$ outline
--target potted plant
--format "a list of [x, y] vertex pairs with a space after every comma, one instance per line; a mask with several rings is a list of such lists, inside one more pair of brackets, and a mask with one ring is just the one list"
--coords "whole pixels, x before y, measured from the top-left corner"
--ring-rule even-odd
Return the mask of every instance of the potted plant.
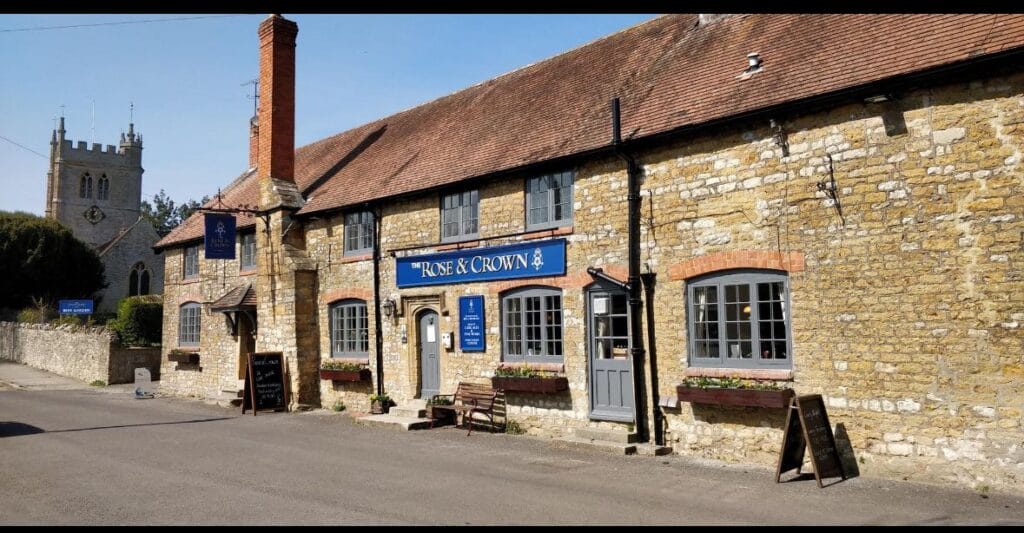
[[511, 368], [503, 367], [496, 370], [495, 374], [491, 379], [493, 388], [507, 391], [530, 392], [552, 394], [568, 390], [568, 382], [566, 377], [542, 372], [526, 367], [517, 367]]
[[370, 394], [371, 408], [371, 414], [385, 414], [389, 412], [391, 401], [390, 397], [386, 394]]
[[454, 417], [455, 411], [448, 409], [435, 409], [434, 406], [443, 405], [452, 405], [452, 395], [434, 395], [426, 401], [426, 416], [434, 421], [434, 424], [446, 424], [454, 421]]
[[699, 377], [695, 378], [687, 378], [683, 384], [677, 387], [678, 401], [705, 404], [729, 405], [776, 408], [787, 408], [795, 394], [793, 389], [782, 386], [774, 382], [752, 381], [745, 381], [735, 378], [720, 378]]
[[197, 364], [199, 361], [199, 353], [187, 351], [179, 349], [173, 349], [168, 352], [168, 361], [184, 364]]
[[369, 381], [372, 372], [362, 364], [350, 361], [328, 359], [322, 362], [320, 368], [320, 379], [336, 381], [350, 381], [354, 382], [363, 381]]

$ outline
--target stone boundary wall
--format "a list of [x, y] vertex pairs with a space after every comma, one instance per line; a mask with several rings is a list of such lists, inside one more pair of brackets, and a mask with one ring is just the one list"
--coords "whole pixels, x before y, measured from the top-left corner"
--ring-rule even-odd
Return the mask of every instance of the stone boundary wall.
[[160, 348], [128, 348], [120, 346], [115, 334], [105, 327], [98, 327], [0, 322], [0, 360], [16, 362], [86, 382], [101, 380], [109, 384], [134, 382], [134, 368], [144, 366], [150, 370], [152, 379], [159, 379]]

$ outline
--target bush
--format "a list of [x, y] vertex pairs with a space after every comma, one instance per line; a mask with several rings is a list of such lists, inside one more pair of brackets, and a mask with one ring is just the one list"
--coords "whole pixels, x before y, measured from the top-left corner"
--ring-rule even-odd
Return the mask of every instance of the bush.
[[38, 309], [33, 307], [29, 307], [21, 310], [17, 315], [17, 321], [24, 323], [43, 323], [46, 321], [45, 314]]
[[336, 412], [342, 412], [347, 408], [342, 400], [336, 400], [336, 401], [332, 407], [332, 409]]
[[72, 325], [77, 326], [82, 324], [82, 319], [75, 315], [64, 315], [50, 321], [50, 324], [59, 326], [62, 325]]
[[157, 295], [146, 295], [125, 298], [119, 303], [117, 318], [107, 323], [117, 334], [122, 344], [126, 346], [147, 346], [160, 343], [162, 332], [162, 317], [163, 311], [162, 298]]
[[525, 434], [526, 432], [520, 425], [517, 421], [513, 420], [507, 421], [505, 429], [507, 434], [518, 435]]

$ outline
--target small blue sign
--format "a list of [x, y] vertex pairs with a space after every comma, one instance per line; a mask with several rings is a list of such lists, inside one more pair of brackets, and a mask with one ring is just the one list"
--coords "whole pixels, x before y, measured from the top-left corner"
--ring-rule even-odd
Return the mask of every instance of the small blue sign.
[[461, 351], [485, 351], [485, 338], [484, 297], [481, 295], [459, 296], [459, 319], [460, 329], [459, 342]]
[[59, 314], [64, 315], [89, 315], [93, 314], [94, 304], [93, 300], [89, 299], [82, 299], [80, 300], [59, 300]]
[[398, 258], [396, 263], [396, 280], [398, 288], [549, 276], [565, 276], [566, 264], [565, 256], [566, 242], [563, 238], [537, 242], [414, 256]]
[[235, 259], [236, 222], [234, 216], [230, 214], [214, 213], [205, 213], [205, 259]]

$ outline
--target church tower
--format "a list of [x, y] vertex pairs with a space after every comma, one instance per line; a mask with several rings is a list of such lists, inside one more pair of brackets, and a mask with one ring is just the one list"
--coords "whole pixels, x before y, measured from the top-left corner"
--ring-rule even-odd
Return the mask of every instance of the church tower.
[[68, 226], [78, 238], [96, 247], [110, 241], [136, 222], [140, 216], [141, 186], [143, 169], [141, 165], [142, 137], [134, 132], [134, 124], [129, 124], [128, 134], [122, 133], [119, 146], [107, 145], [105, 151], [100, 143], [94, 143], [90, 148], [85, 141], [78, 141], [76, 145], [66, 138], [64, 117], [60, 117], [59, 126], [51, 135], [50, 162], [47, 177], [47, 200], [45, 212], [46, 217], [55, 219]]

